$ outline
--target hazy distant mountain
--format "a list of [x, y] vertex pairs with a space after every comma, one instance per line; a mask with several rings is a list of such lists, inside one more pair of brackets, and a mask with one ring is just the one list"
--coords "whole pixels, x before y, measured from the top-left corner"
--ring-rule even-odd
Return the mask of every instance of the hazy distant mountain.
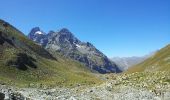
[[42, 45], [48, 50], [53, 52], [57, 52], [61, 54], [66, 57], [68, 57], [75, 60], [80, 62], [84, 64], [93, 71], [96, 71], [100, 73], [120, 72], [120, 71], [116, 65], [111, 61], [101, 52], [97, 49], [91, 43], [87, 42], [82, 42], [71, 33], [68, 29], [64, 28], [57, 32], [50, 31], [50, 32], [46, 34], [37, 27], [36, 27], [32, 29], [28, 36], [28, 37], [34, 41], [35, 41], [41, 45]]
[[139, 63], [140, 63], [146, 59], [146, 57], [115, 57], [111, 59], [111, 60], [115, 62], [120, 69], [124, 71], [128, 69], [130, 67]]
[[156, 71], [170, 71], [170, 44], [160, 50], [156, 52], [154, 56], [150, 57], [143, 62], [132, 67], [128, 69], [128, 72], [134, 72], [149, 71], [153, 72]]
[[133, 66], [142, 62], [151, 56], [155, 54], [155, 52], [153, 52], [149, 54], [144, 56], [139, 57], [135, 56], [131, 57], [115, 57], [110, 59], [115, 62], [118, 67], [123, 71], [127, 70], [128, 68]]

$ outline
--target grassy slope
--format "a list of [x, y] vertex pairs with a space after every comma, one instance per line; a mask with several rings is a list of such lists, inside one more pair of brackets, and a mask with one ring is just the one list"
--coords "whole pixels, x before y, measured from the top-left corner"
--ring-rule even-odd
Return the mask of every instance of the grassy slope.
[[[43, 85], [48, 86], [71, 86], [75, 84], [89, 84], [100, 83], [101, 81], [96, 78], [90, 73], [88, 69], [87, 69], [82, 65], [76, 62], [69, 59], [63, 58], [62, 56], [55, 54], [57, 58], [57, 60], [52, 59], [51, 55], [47, 52], [41, 47], [25, 37], [22, 33], [10, 25], [6, 28], [5, 29], [3, 25], [4, 21], [0, 20], [0, 31], [2, 32], [9, 37], [14, 37], [16, 41], [15, 43], [18, 47], [3, 47], [3, 51], [0, 51], [1, 58], [0, 59], [0, 83], [19, 86], [21, 87], [24, 86], [30, 86], [34, 87], [38, 85], [39, 86]], [[15, 59], [17, 53], [21, 53], [19, 52], [23, 52], [37, 60], [34, 62], [37, 66], [37, 68], [35, 69], [28, 66], [28, 70], [24, 71], [23, 71], [11, 66], [8, 66], [4, 63], [9, 59]]]
[[128, 73], [136, 72], [149, 71], [170, 71], [170, 45], [168, 45], [162, 49], [153, 56], [141, 63], [128, 69], [127, 72]]

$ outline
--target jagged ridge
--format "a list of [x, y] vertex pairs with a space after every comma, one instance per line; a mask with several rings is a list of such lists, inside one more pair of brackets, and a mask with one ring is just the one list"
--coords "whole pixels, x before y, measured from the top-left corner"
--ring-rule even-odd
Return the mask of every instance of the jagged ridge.
[[84, 66], [70, 59], [64, 58], [63, 56], [57, 55], [57, 57], [52, 56], [50, 53], [41, 46], [26, 37], [24, 34], [8, 23], [2, 20], [0, 20], [0, 84], [4, 84], [9, 85], [23, 87], [21, 86], [28, 87], [32, 87], [53, 86], [70, 86], [78, 84], [94, 84], [99, 82], [101, 81], [94, 76], [93, 76], [89, 70]]
[[46, 48], [47, 50], [55, 52], [58, 52], [67, 57], [69, 57], [84, 64], [89, 67], [92, 71], [96, 71], [100, 73], [115, 73], [120, 72], [120, 71], [116, 65], [111, 61], [101, 52], [92, 45], [91, 43], [87, 42], [88, 43], [82, 42], [73, 35], [68, 29], [64, 28], [57, 32], [54, 32], [52, 31], [47, 34], [44, 33], [45, 34], [36, 34], [37, 31], [41, 31], [42, 33], [44, 32], [40, 30], [41, 29], [36, 27], [32, 29], [28, 36], [28, 37], [34, 41], [35, 41]]

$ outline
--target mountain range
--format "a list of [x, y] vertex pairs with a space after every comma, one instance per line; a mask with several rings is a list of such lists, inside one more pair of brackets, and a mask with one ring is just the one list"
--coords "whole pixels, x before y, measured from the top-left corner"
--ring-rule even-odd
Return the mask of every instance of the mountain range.
[[115, 63], [119, 68], [120, 70], [124, 71], [131, 67], [143, 62], [144, 61], [155, 54], [156, 52], [157, 51], [153, 52], [152, 52], [144, 56], [138, 57], [139, 56], [125, 57], [114, 57], [110, 59], [114, 62], [115, 62]]
[[170, 45], [167, 45], [167, 46], [163, 48], [158, 51], [152, 56], [147, 59], [143, 62], [136, 65], [128, 69], [127, 72], [131, 72], [129, 73], [136, 72], [148, 72], [163, 71], [170, 71]]
[[22, 87], [28, 86], [35, 87], [35, 83], [37, 85], [60, 86], [58, 85], [66, 86], [70, 86], [74, 84], [94, 84], [100, 82], [100, 80], [95, 77], [87, 67], [82, 64], [78, 63], [78, 62], [60, 55], [61, 54], [54, 53], [52, 54], [41, 46], [33, 41], [29, 39], [20, 31], [13, 26], [6, 22], [2, 20], [0, 20], [0, 84], [13, 85], [17, 86]]
[[[85, 100], [88, 99], [90, 100], [97, 99], [105, 100], [106, 98], [109, 100], [116, 100], [123, 99], [121, 100], [145, 99], [147, 100], [156, 98], [161, 100], [163, 96], [167, 100], [169, 100], [170, 74], [170, 45], [167, 46], [152, 54], [148, 55], [144, 57], [120, 58], [114, 58], [114, 61], [109, 60], [102, 52], [95, 48], [95, 46], [88, 42], [82, 42], [71, 33], [68, 29], [64, 28], [57, 32], [51, 31], [47, 34], [38, 27], [33, 28], [27, 36], [16, 28], [4, 20], [0, 20], [0, 100], [8, 99], [11, 100], [53, 100], [57, 99], [61, 100], [66, 99], [72, 100], [79, 99]], [[124, 72], [119, 74], [114, 74], [122, 71], [119, 69], [125, 70]]]
[[146, 59], [148, 58], [144, 57], [137, 57], [133, 56], [135, 57], [114, 57], [110, 59], [114, 62], [115, 62], [118, 67], [123, 71], [127, 70], [129, 67], [133, 66], [142, 62]]
[[121, 72], [121, 71], [114, 62], [113, 63], [110, 59], [97, 49], [96, 50], [95, 46], [88, 42], [83, 42], [81, 41], [72, 34], [68, 29], [64, 28], [56, 32], [52, 31], [51, 31], [48, 33], [47, 34], [42, 31], [39, 27], [36, 27], [32, 29], [28, 35], [28, 39], [29, 38], [45, 48], [47, 50], [54, 53], [54, 52], [57, 53], [61, 54], [63, 56], [68, 57], [82, 63], [83, 64], [88, 67], [91, 71], [96, 72], [103, 73], [116, 73]]

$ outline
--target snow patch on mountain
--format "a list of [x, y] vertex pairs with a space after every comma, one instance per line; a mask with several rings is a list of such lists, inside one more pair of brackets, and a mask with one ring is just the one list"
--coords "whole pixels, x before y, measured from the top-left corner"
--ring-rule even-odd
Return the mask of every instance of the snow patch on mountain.
[[37, 32], [34, 33], [36, 34], [45, 34], [41, 31], [37, 31]]
[[120, 70], [119, 70], [115, 63], [111, 61], [101, 52], [97, 49], [91, 43], [87, 42], [83, 42], [81, 41], [72, 34], [68, 29], [64, 28], [56, 32], [52, 31], [46, 34], [42, 34], [43, 30], [42, 32], [39, 27], [36, 27], [32, 29], [28, 36], [28, 37], [34, 41], [35, 41], [44, 47], [48, 50], [55, 52], [61, 53], [61, 54], [74, 60], [76, 60], [83, 64], [91, 69], [91, 71], [96, 72], [96, 71], [100, 73], [117, 73], [122, 71]]

